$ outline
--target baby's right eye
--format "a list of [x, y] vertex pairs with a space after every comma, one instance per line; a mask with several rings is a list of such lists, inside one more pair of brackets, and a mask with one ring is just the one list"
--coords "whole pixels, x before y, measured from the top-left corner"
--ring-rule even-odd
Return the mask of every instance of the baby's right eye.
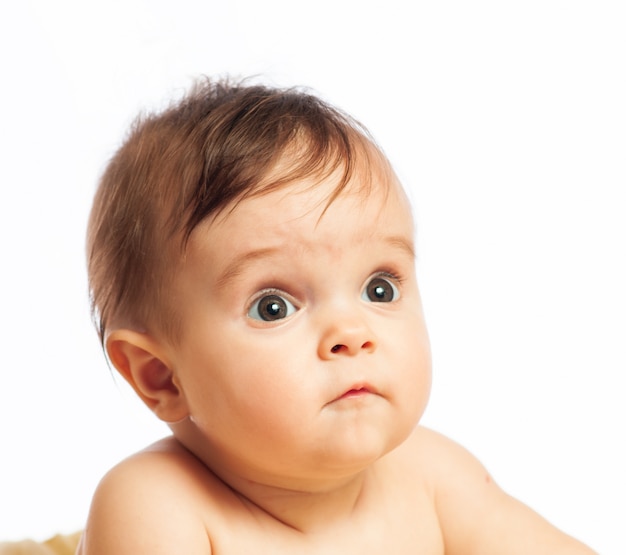
[[297, 308], [289, 301], [284, 297], [275, 293], [263, 295], [253, 303], [248, 312], [248, 316], [254, 319], [268, 322], [280, 320], [285, 318], [296, 312]]

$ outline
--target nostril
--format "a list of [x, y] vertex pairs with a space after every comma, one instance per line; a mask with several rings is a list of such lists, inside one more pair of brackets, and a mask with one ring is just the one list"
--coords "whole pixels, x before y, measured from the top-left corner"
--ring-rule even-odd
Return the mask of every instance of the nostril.
[[[329, 350], [334, 354], [339, 353], [345, 351], [352, 351], [347, 345], [341, 344], [336, 344]], [[372, 351], [374, 348], [374, 343], [370, 341], [366, 341], [361, 345], [361, 349], [367, 351]]]

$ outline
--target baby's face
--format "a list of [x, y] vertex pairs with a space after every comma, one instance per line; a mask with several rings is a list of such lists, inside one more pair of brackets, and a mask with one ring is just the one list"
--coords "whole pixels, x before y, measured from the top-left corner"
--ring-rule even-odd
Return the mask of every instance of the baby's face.
[[410, 208], [401, 188], [394, 182], [386, 195], [385, 186], [375, 184], [369, 196], [347, 188], [323, 213], [327, 199], [337, 183], [336, 175], [310, 188], [311, 182], [301, 182], [243, 202], [195, 230], [174, 288], [184, 328], [172, 361], [197, 434], [213, 458], [212, 465], [258, 480], [289, 487], [290, 480], [317, 479], [350, 473], [369, 464], [406, 439], [425, 408], [430, 386], [430, 353], [414, 269], [413, 226]]

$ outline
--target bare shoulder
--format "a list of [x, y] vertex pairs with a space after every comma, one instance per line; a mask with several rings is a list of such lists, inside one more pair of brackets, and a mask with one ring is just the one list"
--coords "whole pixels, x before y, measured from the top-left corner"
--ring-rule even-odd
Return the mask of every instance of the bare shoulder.
[[219, 484], [196, 459], [173, 439], [168, 438], [157, 443], [123, 461], [107, 473], [101, 481], [94, 495], [84, 536], [78, 554], [83, 555], [94, 555], [115, 553], [119, 555], [142, 553], [161, 554], [179, 552], [192, 555], [211, 554], [210, 540], [206, 530], [206, 499], [211, 497], [209, 491], [219, 491]]
[[418, 427], [403, 447], [407, 457], [413, 459], [416, 470], [431, 491], [446, 547], [446, 554], [479, 554], [484, 555], [505, 553], [513, 555], [569, 554], [592, 555], [593, 551], [574, 539], [558, 530], [531, 509], [508, 495], [497, 485], [483, 465], [464, 448], [444, 436], [426, 428]]

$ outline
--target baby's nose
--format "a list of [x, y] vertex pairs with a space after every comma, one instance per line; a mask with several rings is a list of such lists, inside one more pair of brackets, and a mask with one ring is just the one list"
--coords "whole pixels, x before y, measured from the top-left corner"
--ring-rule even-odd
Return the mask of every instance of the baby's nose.
[[330, 359], [339, 356], [354, 356], [361, 353], [370, 353], [375, 351], [377, 342], [373, 332], [367, 324], [364, 318], [354, 315], [348, 316], [344, 314], [334, 319], [325, 329], [320, 340], [318, 356], [323, 359]]

